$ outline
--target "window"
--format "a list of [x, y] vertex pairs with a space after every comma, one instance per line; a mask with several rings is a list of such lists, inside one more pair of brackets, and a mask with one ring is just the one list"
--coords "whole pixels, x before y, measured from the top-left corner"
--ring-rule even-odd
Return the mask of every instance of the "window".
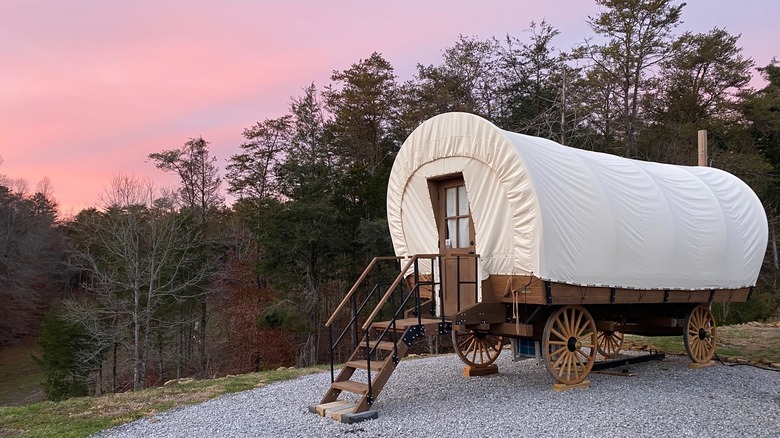
[[469, 234], [470, 224], [469, 210], [465, 187], [463, 184], [458, 186], [445, 188], [445, 239], [448, 239], [451, 248], [468, 248], [470, 244]]

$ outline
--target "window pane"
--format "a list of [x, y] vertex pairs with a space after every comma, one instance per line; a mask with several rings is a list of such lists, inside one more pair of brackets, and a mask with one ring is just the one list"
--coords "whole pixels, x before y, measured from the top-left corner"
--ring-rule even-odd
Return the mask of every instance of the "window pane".
[[[451, 219], [447, 221], [447, 232], [448, 236], [446, 238], [450, 240], [450, 248], [458, 248], [457, 229], [456, 230], [457, 224], [457, 219]], [[446, 248], [446, 242], [445, 245]]]
[[445, 188], [446, 196], [445, 204], [446, 210], [446, 217], [456, 216], [456, 188]]
[[469, 222], [468, 218], [462, 218], [458, 220], [458, 238], [459, 248], [467, 248], [469, 245]]
[[458, 215], [468, 215], [468, 203], [466, 193], [465, 186], [458, 186]]

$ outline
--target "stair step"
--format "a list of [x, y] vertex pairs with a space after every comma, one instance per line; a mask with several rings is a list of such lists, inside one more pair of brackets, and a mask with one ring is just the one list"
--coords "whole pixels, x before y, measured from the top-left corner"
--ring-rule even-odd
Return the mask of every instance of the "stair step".
[[[372, 341], [371, 345], [373, 349], [374, 347], [379, 350], [392, 351], [395, 349], [395, 345], [393, 342], [389, 341], [381, 341], [377, 343], [376, 343]], [[361, 347], [365, 348], [365, 343], [361, 343], [360, 346]], [[399, 339], [398, 343], [400, 344], [401, 342]]]
[[330, 385], [333, 388], [344, 390], [355, 394], [364, 395], [368, 392], [368, 385], [366, 384], [349, 380], [334, 382]]
[[[363, 370], [367, 369], [367, 360], [355, 360], [346, 362], [346, 366], [358, 369], [363, 369]], [[386, 364], [382, 361], [371, 361], [370, 368], [372, 372], [379, 372], [384, 366]]]
[[[396, 330], [400, 331], [404, 330], [410, 326], [418, 325], [418, 318], [405, 318], [396, 320]], [[372, 326], [378, 329], [384, 329], [391, 325], [393, 321], [380, 321], [372, 324]], [[437, 319], [425, 318], [421, 318], [420, 322], [424, 325], [436, 325], [441, 321]]]
[[343, 422], [343, 417], [346, 415], [353, 414], [358, 404], [339, 400], [337, 401], [318, 405], [314, 407], [314, 412], [321, 416], [331, 418], [336, 421]]

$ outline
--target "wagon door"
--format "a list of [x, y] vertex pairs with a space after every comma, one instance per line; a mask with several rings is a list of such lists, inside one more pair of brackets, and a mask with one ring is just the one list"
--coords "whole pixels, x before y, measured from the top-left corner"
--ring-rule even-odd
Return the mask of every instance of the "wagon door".
[[446, 316], [452, 316], [456, 311], [477, 302], [478, 298], [477, 277], [477, 263], [476, 258], [472, 256], [475, 252], [475, 230], [469, 206], [464, 180], [461, 174], [444, 180], [432, 181], [430, 185], [439, 236], [439, 251], [443, 256], [442, 267], [444, 310]]

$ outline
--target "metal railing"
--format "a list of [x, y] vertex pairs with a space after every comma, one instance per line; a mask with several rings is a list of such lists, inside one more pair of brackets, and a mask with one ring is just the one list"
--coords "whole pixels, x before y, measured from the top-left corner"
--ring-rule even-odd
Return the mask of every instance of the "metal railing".
[[[379, 343], [391, 332], [393, 362], [398, 364], [398, 344], [399, 336], [397, 320], [403, 318], [408, 310], [417, 318], [417, 327], [422, 326], [422, 317], [420, 287], [430, 286], [431, 296], [430, 316], [439, 319], [442, 324], [446, 324], [448, 316], [445, 311], [444, 282], [442, 264], [448, 259], [455, 259], [456, 267], [456, 310], [461, 311], [461, 285], [472, 284], [475, 290], [475, 302], [478, 301], [478, 284], [479, 280], [478, 261], [479, 255], [469, 254], [446, 256], [439, 254], [419, 254], [408, 257], [376, 257], [372, 260], [329, 318], [325, 325], [328, 329], [330, 349], [330, 362], [331, 382], [335, 382], [335, 355], [348, 333], [352, 333], [352, 350], [356, 350], [360, 337], [364, 338], [369, 403], [373, 398], [371, 360], [376, 356]], [[381, 262], [405, 262], [391, 284], [382, 294], [383, 286], [381, 282]], [[385, 328], [372, 340], [370, 329], [387, 304], [390, 308], [390, 319]], [[461, 279], [461, 258], [474, 258], [474, 281]], [[349, 305], [350, 317], [340, 332], [334, 328], [341, 314]], [[423, 279], [424, 273], [420, 272], [420, 260], [430, 260], [430, 272], [428, 279]], [[364, 284], [372, 271], [377, 271], [376, 280], [372, 286]], [[375, 298], [377, 300], [370, 314], [363, 320], [361, 316]], [[369, 290], [362, 300], [357, 297], [360, 290]], [[404, 279], [411, 275], [414, 283], [409, 285]], [[334, 339], [334, 330], [339, 334]], [[409, 290], [404, 293], [404, 285]], [[400, 290], [400, 298], [396, 296]], [[407, 308], [411, 301], [411, 307]]]
[[[335, 380], [335, 355], [346, 337], [347, 333], [353, 333], [352, 350], [358, 346], [356, 340], [364, 336], [368, 347], [366, 352], [367, 368], [370, 376], [370, 359], [376, 354], [376, 344], [371, 347], [369, 329], [385, 305], [389, 303], [391, 316], [390, 323], [375, 341], [381, 340], [390, 330], [397, 331], [396, 319], [403, 315], [412, 297], [414, 305], [411, 310], [418, 318], [418, 322], [421, 323], [421, 307], [420, 287], [428, 285], [432, 291], [438, 290], [441, 295], [441, 282], [436, 280], [437, 276], [435, 262], [440, 256], [436, 254], [410, 256], [409, 258], [399, 257], [375, 257], [369, 264], [325, 324], [328, 329], [330, 349], [331, 381]], [[358, 294], [372, 270], [379, 270], [381, 262], [405, 260], [406, 262], [394, 280], [381, 295], [383, 286], [379, 280], [367, 288], [369, 292], [359, 300]], [[431, 271], [429, 280], [421, 282], [419, 260], [431, 259]], [[351, 316], [340, 332], [334, 327], [341, 313], [349, 307]], [[411, 269], [414, 281], [407, 293], [403, 294], [404, 280]], [[370, 302], [373, 306], [373, 310], [365, 319], [361, 317]], [[394, 346], [393, 355], [397, 357], [397, 334], [393, 338]], [[436, 315], [436, 307], [431, 305], [431, 316]], [[400, 299], [396, 298], [397, 290], [401, 291]], [[444, 312], [440, 311], [442, 318], [444, 318]], [[377, 298], [376, 304], [371, 302]], [[439, 303], [443, 302], [440, 295]], [[437, 266], [440, 272], [441, 266]]]

